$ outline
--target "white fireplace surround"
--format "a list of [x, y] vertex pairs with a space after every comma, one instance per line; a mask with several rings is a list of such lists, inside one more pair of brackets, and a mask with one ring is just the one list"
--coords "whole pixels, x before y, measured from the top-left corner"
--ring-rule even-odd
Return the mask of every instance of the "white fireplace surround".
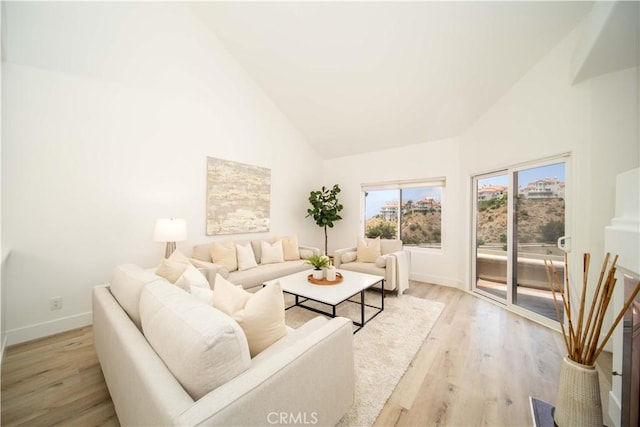
[[[623, 275], [627, 274], [640, 279], [640, 167], [618, 175], [616, 179], [616, 194], [615, 217], [611, 220], [611, 225], [605, 228], [605, 252], [619, 255], [618, 262], [618, 283], [624, 283]], [[621, 404], [622, 384], [619, 376], [613, 376], [612, 389], [609, 394], [609, 415], [616, 427], [621, 426]], [[617, 329], [613, 337], [613, 371], [622, 372], [622, 323]], [[624, 286], [616, 286], [613, 309], [616, 314], [621, 309], [624, 303]]]

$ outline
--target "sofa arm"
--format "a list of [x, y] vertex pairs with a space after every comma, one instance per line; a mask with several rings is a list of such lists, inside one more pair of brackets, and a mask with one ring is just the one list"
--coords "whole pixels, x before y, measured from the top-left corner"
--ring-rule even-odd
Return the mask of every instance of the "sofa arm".
[[294, 419], [316, 425], [335, 425], [354, 402], [355, 384], [352, 322], [344, 318], [334, 318], [293, 345], [285, 349], [207, 394], [174, 421], [175, 425], [214, 425], [237, 426], [281, 424], [281, 415], [286, 417], [289, 422]]
[[350, 248], [344, 248], [335, 250], [334, 253], [333, 263], [336, 268], [339, 268], [342, 261], [341, 259], [343, 254], [347, 253], [348, 252], [352, 252], [357, 251], [357, 247], [352, 247]]
[[229, 270], [223, 265], [200, 260], [195, 258], [189, 258], [190, 262], [197, 268], [206, 271], [205, 275], [209, 283], [211, 289], [214, 289], [216, 275], [219, 274], [226, 279], [229, 277]]

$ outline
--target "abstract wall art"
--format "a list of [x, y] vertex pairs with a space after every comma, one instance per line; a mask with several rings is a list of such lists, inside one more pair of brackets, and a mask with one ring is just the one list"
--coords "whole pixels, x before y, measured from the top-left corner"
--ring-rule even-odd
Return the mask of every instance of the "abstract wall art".
[[206, 235], [219, 235], [262, 232], [268, 232], [270, 219], [270, 189], [271, 169], [215, 158], [207, 156], [207, 202]]

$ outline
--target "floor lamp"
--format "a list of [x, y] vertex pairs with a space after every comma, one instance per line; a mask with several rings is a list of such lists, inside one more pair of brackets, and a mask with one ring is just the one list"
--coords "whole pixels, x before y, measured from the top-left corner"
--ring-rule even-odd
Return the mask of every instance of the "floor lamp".
[[157, 219], [156, 221], [154, 233], [154, 240], [160, 242], [166, 242], [165, 258], [167, 258], [176, 250], [176, 241], [183, 241], [187, 239], [186, 225], [186, 221], [183, 219], [167, 218]]

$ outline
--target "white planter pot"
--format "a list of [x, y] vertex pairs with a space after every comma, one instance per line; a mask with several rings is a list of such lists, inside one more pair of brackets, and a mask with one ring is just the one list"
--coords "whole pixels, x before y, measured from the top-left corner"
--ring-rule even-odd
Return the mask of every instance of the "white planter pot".
[[598, 377], [598, 373], [594, 366], [588, 366], [573, 361], [565, 357], [562, 363], [559, 385], [554, 416], [554, 420], [558, 427], [602, 427], [603, 423], [602, 410]]
[[312, 275], [313, 273], [313, 278], [317, 280], [322, 280], [324, 277], [324, 270], [320, 269], [314, 269]]

